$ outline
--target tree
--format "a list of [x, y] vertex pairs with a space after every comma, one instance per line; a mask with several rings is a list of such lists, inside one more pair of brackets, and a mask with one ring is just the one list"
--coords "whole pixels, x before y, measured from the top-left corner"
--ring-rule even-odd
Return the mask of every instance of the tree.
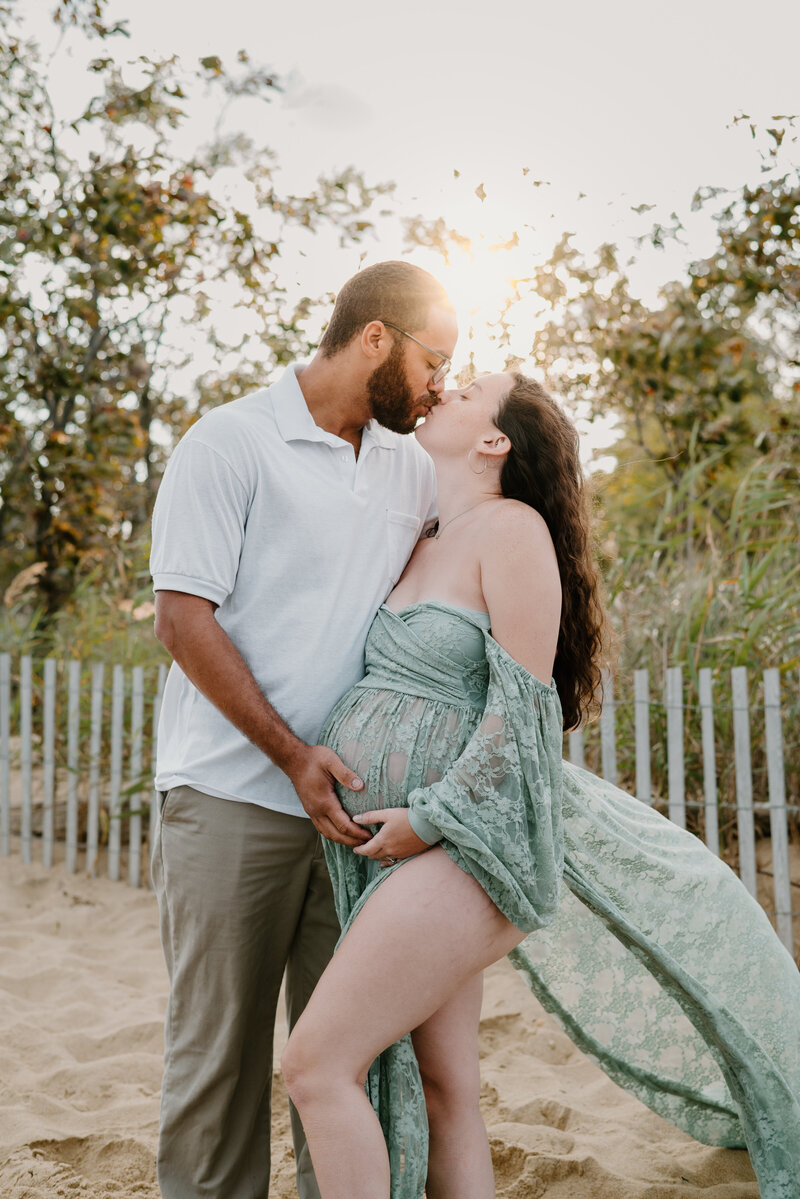
[[[572, 412], [616, 419], [615, 442], [605, 453], [617, 460], [615, 468], [597, 475], [604, 571], [622, 644], [622, 667], [683, 663], [728, 666], [738, 663], [792, 666], [800, 659], [800, 569], [795, 548], [800, 506], [800, 171], [782, 166], [794, 133], [794, 117], [776, 118], [763, 153], [759, 180], [734, 192], [700, 188], [693, 203], [713, 215], [715, 242], [712, 253], [663, 288], [655, 304], [646, 304], [633, 292], [618, 246], [607, 244], [586, 256], [565, 233], [546, 260], [533, 260], [516, 285], [496, 326], [498, 343], [510, 348], [514, 331], [547, 318], [532, 340], [528, 353]], [[415, 229], [446, 254], [459, 240], [441, 221]], [[669, 222], [654, 226], [647, 239], [656, 249], [682, 233], [681, 219], [673, 212]]]
[[[124, 24], [107, 24], [104, 0], [62, 0], [54, 19], [94, 40], [102, 53], [91, 62], [97, 94], [74, 120], [54, 111], [39, 47], [17, 31], [13, 2], [0, 5], [0, 115], [4, 129], [0, 160], [0, 590], [22, 569], [35, 563], [40, 602], [50, 616], [64, 604], [85, 571], [124, 553], [147, 523], [167, 447], [204, 406], [232, 398], [308, 348], [306, 324], [315, 302], [307, 296], [292, 304], [280, 277], [282, 243], [291, 231], [337, 230], [342, 242], [360, 242], [373, 227], [370, 211], [388, 186], [369, 187], [354, 169], [320, 181], [310, 196], [280, 193], [272, 154], [243, 137], [218, 135], [189, 158], [176, 153], [173, 142], [200, 94], [220, 112], [242, 95], [269, 103], [282, 86], [278, 77], [241, 54], [231, 70], [211, 55], [190, 72], [176, 59], [119, 64], [108, 47], [125, 34]], [[174, 392], [169, 377], [187, 361], [180, 331], [205, 322], [217, 362], [235, 353], [237, 367], [208, 373], [190, 397]], [[226, 302], [246, 314], [247, 332], [233, 341], [214, 331], [214, 301], [224, 293]], [[254, 199], [250, 207], [220, 198], [214, 179], [224, 167]], [[272, 231], [263, 229], [263, 213], [271, 214]]]
[[[593, 415], [615, 413], [619, 432], [612, 451], [618, 465], [599, 480], [605, 535], [606, 574], [627, 666], [673, 664], [792, 666], [799, 656], [800, 577], [796, 554], [796, 531], [800, 515], [800, 204], [800, 171], [779, 172], [774, 153], [765, 156], [770, 175], [728, 198], [716, 216], [717, 244], [709, 258], [691, 264], [685, 277], [663, 287], [659, 304], [649, 307], [633, 296], [614, 247], [605, 246], [587, 263], [564, 238], [548, 262], [533, 272], [532, 289], [553, 304], [554, 316], [534, 340], [532, 353], [570, 402], [588, 404]], [[695, 206], [712, 203], [718, 194], [708, 188], [695, 195]], [[666, 232], [656, 226], [650, 237], [656, 245]]]

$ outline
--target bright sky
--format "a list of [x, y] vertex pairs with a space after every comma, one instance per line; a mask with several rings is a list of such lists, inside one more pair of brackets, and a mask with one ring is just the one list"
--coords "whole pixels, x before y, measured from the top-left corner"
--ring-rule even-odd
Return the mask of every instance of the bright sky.
[[[455, 363], [468, 357], [467, 329], [472, 324], [479, 367], [502, 367], [502, 355], [482, 333], [503, 300], [509, 276], [527, 274], [531, 253], [546, 253], [564, 229], [575, 230], [577, 243], [588, 250], [606, 240], [625, 241], [676, 210], [687, 222], [687, 248], [643, 255], [631, 274], [640, 292], [652, 300], [659, 285], [710, 247], [708, 220], [688, 214], [691, 197], [700, 184], [737, 187], [758, 177], [759, 161], [746, 127], [727, 128], [742, 110], [765, 128], [773, 115], [800, 112], [800, 5], [797, 0], [774, 0], [766, 10], [743, 0], [674, 0], [668, 7], [635, 0], [548, 0], [515, 0], [381, 3], [254, 0], [111, 0], [110, 13], [128, 19], [132, 39], [112, 42], [116, 55], [179, 53], [187, 62], [210, 53], [231, 61], [241, 47], [289, 81], [285, 93], [271, 105], [234, 112], [234, 122], [277, 151], [286, 188], [309, 188], [318, 174], [353, 164], [372, 182], [392, 179], [399, 185], [395, 202], [406, 216], [440, 217], [473, 239], [473, 257], [462, 256], [447, 270], [439, 257], [419, 250], [412, 258], [438, 275], [451, 292], [464, 332]], [[361, 250], [340, 250], [333, 244], [294, 263], [298, 287], [311, 296], [334, 289], [357, 268]], [[391, 225], [367, 248], [367, 262], [398, 256], [403, 248], [399, 232]], [[25, 11], [42, 34], [54, 0], [25, 0]], [[525, 228], [522, 246], [513, 254], [495, 254], [487, 247]], [[76, 90], [76, 71], [56, 72], [52, 84], [66, 93]], [[514, 349], [524, 357], [532, 329], [521, 328]], [[656, 208], [637, 216], [631, 206], [647, 202]], [[473, 194], [483, 184], [485, 201]]]

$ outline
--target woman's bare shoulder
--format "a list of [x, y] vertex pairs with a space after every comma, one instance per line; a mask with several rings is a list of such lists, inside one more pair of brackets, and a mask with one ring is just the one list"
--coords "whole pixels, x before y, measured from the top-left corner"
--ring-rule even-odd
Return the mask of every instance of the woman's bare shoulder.
[[552, 545], [552, 540], [547, 524], [539, 512], [524, 502], [505, 497], [501, 502], [488, 505], [478, 531], [482, 541], [494, 545], [499, 538], [502, 544], [506, 542], [515, 545], [526, 544], [532, 547]]
[[560, 595], [560, 576], [555, 549], [547, 524], [539, 512], [523, 502], [508, 499], [494, 506], [482, 523], [479, 535], [476, 539], [482, 575], [502, 579], [515, 590], [534, 587], [538, 594]]
[[490, 525], [487, 521], [479, 544], [481, 588], [491, 619], [493, 636], [507, 652], [538, 678], [546, 682], [550, 680], [560, 624], [561, 602], [560, 574], [554, 546], [547, 526], [541, 514], [522, 502], [509, 500], [494, 506]]

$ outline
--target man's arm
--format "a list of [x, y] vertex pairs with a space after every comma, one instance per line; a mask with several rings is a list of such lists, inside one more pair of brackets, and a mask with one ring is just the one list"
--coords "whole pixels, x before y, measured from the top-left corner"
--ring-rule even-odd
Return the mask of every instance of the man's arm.
[[315, 828], [328, 839], [352, 846], [369, 840], [369, 833], [351, 820], [340, 804], [333, 786], [334, 779], [353, 790], [360, 790], [363, 784], [333, 751], [323, 746], [310, 746], [297, 737], [268, 701], [236, 647], [214, 617], [215, 605], [208, 599], [177, 591], [158, 590], [156, 594], [155, 634], [190, 681], [241, 732], [287, 774]]

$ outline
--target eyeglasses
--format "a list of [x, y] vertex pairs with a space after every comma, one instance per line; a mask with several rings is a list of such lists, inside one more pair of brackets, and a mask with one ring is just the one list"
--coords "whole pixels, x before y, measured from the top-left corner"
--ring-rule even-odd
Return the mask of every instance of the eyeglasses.
[[448, 373], [451, 367], [451, 359], [443, 355], [438, 351], [428, 346], [417, 338], [403, 329], [391, 322], [386, 321], [382, 321], [383, 324], [399, 332], [413, 341], [424, 349], [429, 353], [441, 359], [440, 365], [436, 367], [431, 377], [431, 384], [435, 385], [442, 381]]

